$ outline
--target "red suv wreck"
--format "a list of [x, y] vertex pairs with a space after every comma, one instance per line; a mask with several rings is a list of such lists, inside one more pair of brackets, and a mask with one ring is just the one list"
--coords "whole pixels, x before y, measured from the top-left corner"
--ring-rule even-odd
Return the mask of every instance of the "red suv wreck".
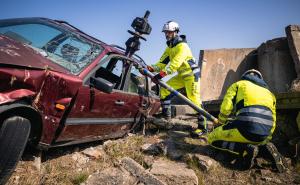
[[66, 22], [41, 18], [23, 18], [19, 19], [12, 19], [0, 20], [0, 124], [1, 128], [0, 139], [0, 179], [4, 182], [12, 171], [20, 158], [28, 141], [43, 150], [51, 147], [119, 137], [123, 136], [140, 123], [149, 115], [156, 113], [160, 105], [157, 92], [152, 92], [150, 88], [151, 80], [141, 74], [134, 64], [144, 63], [142, 59], [136, 55], [130, 58], [126, 57], [122, 48], [104, 43], [84, 33]]

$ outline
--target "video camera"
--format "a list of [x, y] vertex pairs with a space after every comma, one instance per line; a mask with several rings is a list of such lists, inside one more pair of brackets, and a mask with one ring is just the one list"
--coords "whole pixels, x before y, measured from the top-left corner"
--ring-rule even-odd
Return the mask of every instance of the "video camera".
[[149, 35], [152, 29], [149, 23], [148, 22], [148, 18], [150, 13], [151, 12], [147, 10], [143, 18], [137, 17], [134, 19], [131, 25], [131, 27], [136, 31], [134, 32], [128, 29], [128, 32], [134, 37], [131, 37], [127, 40], [125, 44], [126, 46], [126, 50], [125, 54], [128, 58], [129, 57], [134, 54], [134, 53], [140, 49], [140, 43], [139, 39], [142, 39], [146, 41], [146, 39], [142, 36], [143, 34], [148, 35]]
[[147, 19], [148, 19], [150, 12], [147, 10], [143, 18], [137, 17], [134, 19], [131, 25], [134, 30], [140, 34], [144, 34], [148, 35], [150, 34], [152, 29]]

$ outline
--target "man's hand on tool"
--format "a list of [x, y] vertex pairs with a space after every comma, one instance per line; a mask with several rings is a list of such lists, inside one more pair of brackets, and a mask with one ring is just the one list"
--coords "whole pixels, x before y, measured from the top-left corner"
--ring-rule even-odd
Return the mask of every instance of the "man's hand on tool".
[[151, 66], [147, 65], [147, 68], [150, 72], [154, 72], [154, 68]]
[[160, 80], [167, 75], [167, 73], [163, 71], [160, 71], [159, 73], [155, 75], [152, 79], [153, 82], [157, 84], [159, 80]]
[[[148, 71], [153, 72], [154, 72], [154, 68], [151, 66], [146, 65], [148, 66], [146, 67]], [[144, 69], [142, 66], [140, 69], [139, 67], [139, 72], [144, 75], [147, 75], [144, 73]]]

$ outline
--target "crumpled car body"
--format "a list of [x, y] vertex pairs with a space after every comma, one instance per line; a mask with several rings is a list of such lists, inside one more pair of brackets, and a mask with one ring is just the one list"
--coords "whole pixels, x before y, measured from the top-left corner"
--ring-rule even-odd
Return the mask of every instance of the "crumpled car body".
[[142, 64], [143, 60], [138, 55], [127, 59], [122, 48], [109, 45], [90, 36], [64, 21], [59, 21], [42, 18], [21, 18], [15, 19], [0, 20], [0, 117], [0, 121], [12, 114], [24, 116], [30, 121], [31, 127], [29, 141], [44, 149], [55, 146], [61, 146], [91, 141], [120, 137], [127, 133], [144, 118], [157, 112], [160, 106], [158, 93], [151, 90], [151, 80], [139, 73], [136, 64]]

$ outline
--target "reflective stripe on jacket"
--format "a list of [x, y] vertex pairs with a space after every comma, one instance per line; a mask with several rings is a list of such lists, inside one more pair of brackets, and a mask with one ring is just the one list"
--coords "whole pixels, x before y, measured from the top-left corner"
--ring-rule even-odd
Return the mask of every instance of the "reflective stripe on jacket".
[[255, 134], [263, 135], [267, 135], [273, 132], [275, 128], [276, 118], [276, 101], [275, 97], [267, 88], [254, 83], [248, 80], [241, 80], [231, 85], [227, 91], [222, 103], [219, 116], [219, 120], [224, 123], [227, 119], [230, 114], [234, 114], [236, 118], [235, 117], [235, 122], [239, 122], [237, 123], [240, 124], [240, 128], [243, 128], [249, 132]]

